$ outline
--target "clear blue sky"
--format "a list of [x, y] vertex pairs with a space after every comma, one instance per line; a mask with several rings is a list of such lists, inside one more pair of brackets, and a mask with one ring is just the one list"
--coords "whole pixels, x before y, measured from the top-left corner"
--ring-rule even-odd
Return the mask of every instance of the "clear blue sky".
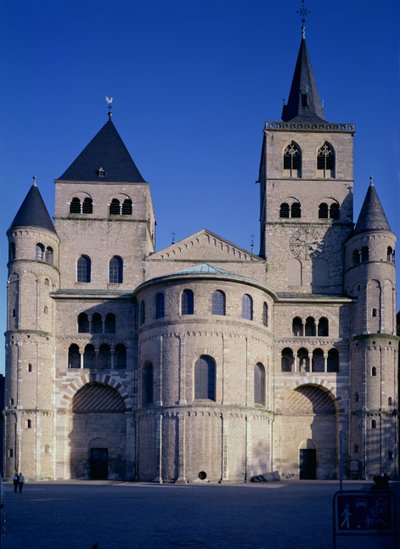
[[[157, 220], [157, 249], [170, 244], [172, 231], [178, 240], [205, 227], [248, 249], [253, 233], [258, 251], [258, 170], [264, 121], [280, 120], [282, 100], [288, 96], [300, 40], [299, 0], [22, 0], [3, 0], [0, 28], [2, 85], [0, 89], [0, 149], [2, 197], [0, 204], [1, 262], [0, 326], [5, 329], [6, 267], [7, 243], [5, 234], [35, 175], [51, 216], [54, 210], [54, 182], [107, 120], [106, 95], [114, 97], [113, 119], [141, 173], [151, 185]], [[355, 215], [359, 212], [371, 174], [393, 230], [399, 235], [400, 137], [400, 2], [393, 0], [377, 3], [358, 0], [329, 2], [305, 0], [310, 13], [306, 25], [307, 41], [327, 121], [356, 123], [355, 160]], [[3, 359], [0, 353], [0, 372]]]

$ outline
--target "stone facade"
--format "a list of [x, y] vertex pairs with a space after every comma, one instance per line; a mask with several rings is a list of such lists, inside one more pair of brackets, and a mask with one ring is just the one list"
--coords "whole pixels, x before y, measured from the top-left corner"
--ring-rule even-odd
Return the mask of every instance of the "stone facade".
[[[162, 482], [247, 481], [254, 475], [276, 470], [285, 478], [337, 478], [339, 471], [339, 439], [341, 434], [345, 475], [368, 477], [384, 472], [398, 474], [398, 340], [395, 323], [395, 237], [388, 224], [374, 189], [370, 187], [357, 226], [353, 221], [353, 125], [331, 124], [298, 110], [291, 99], [284, 122], [266, 123], [260, 167], [260, 255], [254, 254], [205, 229], [158, 252], [154, 248], [155, 219], [149, 185], [141, 177], [115, 129], [111, 118], [68, 170], [56, 182], [55, 220], [54, 227], [34, 185], [9, 229], [8, 325], [6, 335], [5, 474], [9, 479], [18, 468], [30, 479], [109, 478]], [[302, 39], [300, 55], [308, 55]], [[301, 91], [303, 110], [308, 98]]]

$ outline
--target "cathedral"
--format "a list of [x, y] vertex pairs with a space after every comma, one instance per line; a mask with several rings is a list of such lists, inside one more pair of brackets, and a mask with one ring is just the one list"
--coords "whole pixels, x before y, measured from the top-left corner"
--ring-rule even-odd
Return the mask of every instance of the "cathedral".
[[206, 229], [160, 250], [155, 250], [155, 216], [150, 189], [120, 137], [111, 117], [56, 182], [54, 217], [50, 216], [35, 181], [8, 228], [8, 309], [6, 339], [6, 379], [4, 421], [4, 470], [6, 479], [21, 469], [28, 479], [104, 479], [183, 483], [204, 482], [245, 482], [258, 475], [272, 471], [287, 479], [336, 479], [341, 466], [346, 478], [369, 478], [377, 474], [398, 475], [398, 341], [395, 320], [395, 238], [371, 179], [358, 219], [353, 220], [353, 124], [326, 121], [303, 32], [287, 103], [279, 121], [265, 122], [259, 172], [260, 251], [257, 255]]

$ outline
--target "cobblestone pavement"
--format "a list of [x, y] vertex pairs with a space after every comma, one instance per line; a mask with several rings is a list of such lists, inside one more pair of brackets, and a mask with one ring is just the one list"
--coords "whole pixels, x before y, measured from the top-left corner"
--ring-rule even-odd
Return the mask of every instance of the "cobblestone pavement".
[[[189, 485], [183, 486], [101, 482], [71, 482], [60, 483], [27, 483], [22, 494], [14, 494], [11, 484], [4, 485], [6, 530], [1, 549], [146, 549], [174, 549], [178, 548], [221, 549], [233, 548], [244, 549], [323, 549], [332, 547], [332, 496], [338, 488], [338, 482], [290, 481], [249, 485]], [[380, 549], [393, 548], [393, 544], [378, 538], [352, 538], [338, 539], [337, 549]], [[363, 489], [364, 483], [345, 483], [344, 489]], [[400, 486], [393, 483], [395, 489], [398, 493]]]

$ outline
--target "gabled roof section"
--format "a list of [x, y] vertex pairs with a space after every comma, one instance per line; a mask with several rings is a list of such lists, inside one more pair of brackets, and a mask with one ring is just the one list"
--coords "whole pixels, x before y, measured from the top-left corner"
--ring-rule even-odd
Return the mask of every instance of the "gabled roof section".
[[391, 229], [385, 214], [371, 177], [371, 182], [368, 189], [355, 227], [352, 236], [365, 232], [382, 230], [391, 232]]
[[305, 38], [302, 37], [289, 96], [287, 104], [283, 106], [282, 117], [282, 121], [286, 122], [291, 121], [308, 122], [324, 122], [324, 113], [321, 101], [318, 92], [316, 82], [306, 44]]
[[[198, 274], [210, 274], [216, 276], [220, 275], [221, 276], [232, 276], [236, 277], [240, 276], [220, 268], [216, 267], [207, 263], [202, 263], [172, 274], [177, 275], [184, 275], [189, 274], [187, 275]], [[239, 277], [242, 278], [244, 277]]]
[[141, 183], [145, 182], [114, 125], [110, 115], [108, 120], [105, 124], [75, 160], [58, 180], [71, 182], [78, 181], [86, 181], [103, 183], [106, 182], [112, 182]]
[[7, 232], [8, 233], [17, 227], [35, 227], [47, 230], [56, 234], [55, 228], [36, 183], [34, 183], [29, 190], [16, 215]]

